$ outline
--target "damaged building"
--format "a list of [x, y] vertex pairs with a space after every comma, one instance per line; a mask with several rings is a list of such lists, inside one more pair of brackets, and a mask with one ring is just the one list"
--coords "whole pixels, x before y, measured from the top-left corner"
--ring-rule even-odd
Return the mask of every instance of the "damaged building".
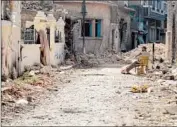
[[[56, 65], [60, 64], [65, 61], [64, 60], [64, 51], [65, 41], [64, 28], [65, 24], [63, 18], [58, 16], [56, 19], [54, 15], [58, 12], [52, 8], [55, 8], [52, 2], [50, 3], [41, 3], [40, 1], [30, 2], [32, 1], [28, 2], [24, 2], [23, 4], [22, 15], [22, 21], [23, 37], [22, 35], [24, 49], [22, 53], [24, 58], [23, 63], [25, 65], [32, 65], [35, 63], [41, 63], [45, 65]], [[43, 40], [40, 36], [44, 36]], [[31, 53], [31, 50], [33, 50], [33, 53]], [[33, 3], [33, 6], [29, 6], [32, 5]], [[42, 30], [43, 32], [40, 31]], [[35, 55], [36, 57], [33, 56]], [[43, 59], [45, 58], [46, 60]]]
[[32, 66], [36, 63], [40, 63], [44, 65], [57, 65], [63, 63], [65, 55], [64, 49], [65, 45], [65, 33], [64, 31], [65, 27], [64, 16], [66, 12], [61, 9], [56, 12], [57, 7], [53, 6], [53, 2], [30, 1], [14, 1], [8, 0], [10, 1], [3, 1], [1, 10], [2, 10], [1, 14], [2, 28], [2, 62], [3, 74], [5, 78], [11, 76], [15, 78], [23, 73], [25, 66]]
[[[121, 46], [122, 45], [124, 45], [124, 49], [122, 47], [122, 51], [123, 50], [128, 50], [131, 44], [129, 43], [131, 43], [129, 39], [130, 35], [129, 30], [130, 32], [130, 17], [129, 12], [133, 11], [133, 9], [128, 9], [128, 7], [124, 8], [124, 6], [123, 2], [119, 3], [114, 1], [86, 1], [86, 12], [87, 10], [86, 17], [84, 26], [85, 30], [85, 43], [86, 53], [89, 53], [100, 54], [106, 50], [112, 50], [117, 53], [121, 51]], [[76, 52], [82, 52], [83, 42], [82, 18], [81, 10], [82, 6], [82, 1], [54, 1], [54, 3], [59, 5], [68, 10], [68, 15], [66, 15], [66, 19], [65, 20], [66, 24], [72, 24], [73, 26], [71, 27], [73, 32], [72, 36], [72, 41], [70, 42], [72, 46]], [[122, 29], [119, 27], [123, 27], [120, 25], [125, 25]], [[121, 41], [123, 44], [120, 44]], [[68, 34], [65, 35], [68, 36]]]
[[131, 26], [133, 31], [132, 36], [132, 37], [136, 36], [137, 40], [131, 39], [133, 40], [132, 43], [134, 46], [135, 47], [140, 44], [148, 43], [152, 42], [165, 43], [165, 36], [166, 24], [167, 6], [167, 2], [164, 0], [155, 0], [151, 1], [145, 0], [139, 0], [135, 1], [129, 1], [127, 2], [127, 6], [136, 10], [136, 12], [134, 18], [132, 18], [132, 24]]

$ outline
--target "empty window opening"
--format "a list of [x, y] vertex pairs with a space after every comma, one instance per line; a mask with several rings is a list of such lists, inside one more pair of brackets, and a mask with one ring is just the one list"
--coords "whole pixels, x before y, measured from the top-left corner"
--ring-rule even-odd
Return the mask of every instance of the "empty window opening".
[[95, 20], [95, 37], [101, 37], [101, 20]]
[[83, 26], [85, 29], [85, 35], [83, 29], [82, 30], [82, 35], [83, 37], [83, 33], [86, 37], [91, 37], [92, 35], [92, 21], [90, 20], [86, 20], [84, 26]]
[[36, 34], [36, 29], [35, 31], [34, 26], [33, 24], [30, 28], [26, 28], [23, 33], [24, 43], [25, 44], [35, 44], [36, 42], [35, 36]]

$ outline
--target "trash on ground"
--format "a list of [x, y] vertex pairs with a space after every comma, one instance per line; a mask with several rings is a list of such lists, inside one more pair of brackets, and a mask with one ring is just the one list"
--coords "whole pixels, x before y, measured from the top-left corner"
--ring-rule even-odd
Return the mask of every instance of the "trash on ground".
[[148, 85], [141, 85], [143, 86], [139, 85], [140, 86], [136, 85], [131, 88], [131, 92], [136, 93], [144, 93], [148, 92], [148, 87], [149, 89]]

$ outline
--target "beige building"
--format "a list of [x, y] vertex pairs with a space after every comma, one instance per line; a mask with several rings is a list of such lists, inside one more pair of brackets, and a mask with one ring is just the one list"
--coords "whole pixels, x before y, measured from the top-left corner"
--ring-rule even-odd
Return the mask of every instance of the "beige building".
[[[116, 52], [120, 52], [120, 38], [119, 25], [121, 17], [125, 19], [125, 21], [129, 19], [128, 24], [127, 30], [125, 30], [125, 32], [129, 31], [130, 26], [129, 28], [130, 19], [125, 17], [129, 17], [128, 12], [124, 7], [119, 9], [117, 5], [119, 5], [118, 4], [114, 2], [100, 1], [86, 1], [86, 10], [87, 12], [86, 17], [86, 21], [84, 26], [85, 28], [85, 43], [86, 53], [92, 53], [97, 54], [101, 53], [106, 50], [113, 50]], [[82, 1], [55, 1], [54, 3], [59, 5], [68, 10], [69, 12], [67, 16], [66, 14], [66, 19], [69, 18], [72, 20], [77, 20], [78, 23], [74, 25], [73, 36], [74, 49], [78, 52], [82, 52], [83, 43], [83, 39], [82, 34], [83, 34], [82, 29], [82, 15], [81, 13]], [[126, 46], [128, 41], [128, 40], [126, 40]], [[122, 10], [126, 10], [123, 13]], [[128, 35], [126, 35], [127, 39], [128, 39]]]

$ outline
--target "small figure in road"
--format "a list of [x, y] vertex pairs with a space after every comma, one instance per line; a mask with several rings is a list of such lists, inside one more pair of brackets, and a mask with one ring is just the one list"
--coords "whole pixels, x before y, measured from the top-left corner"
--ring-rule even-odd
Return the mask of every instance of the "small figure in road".
[[[123, 74], [130, 74], [130, 70], [132, 70], [134, 68], [139, 66], [139, 60], [138, 60], [137, 60], [135, 61], [129, 65], [123, 70], [120, 72]], [[147, 49], [144, 45], [142, 48], [142, 50], [137, 56], [136, 54], [136, 59], [138, 56], [138, 59], [139, 59], [140, 56], [149, 56], [149, 52], [148, 54]]]

